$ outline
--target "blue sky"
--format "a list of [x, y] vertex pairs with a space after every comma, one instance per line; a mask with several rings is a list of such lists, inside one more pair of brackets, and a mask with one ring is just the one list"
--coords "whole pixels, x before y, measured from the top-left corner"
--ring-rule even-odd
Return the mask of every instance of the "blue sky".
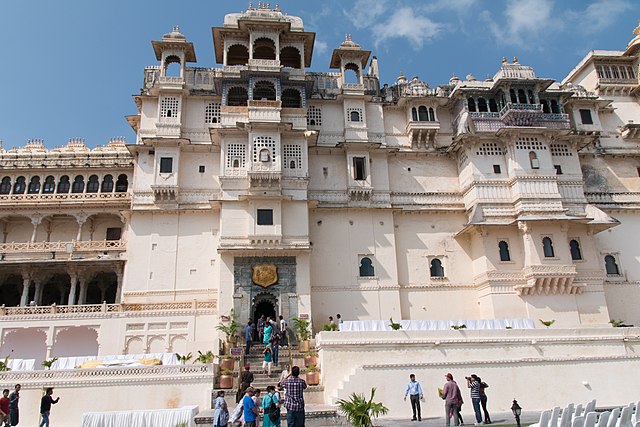
[[[22, 0], [3, 2], [0, 19], [4, 32], [2, 65], [0, 69], [0, 136], [6, 148], [25, 145], [27, 139], [43, 138], [48, 147], [64, 146], [70, 137], [83, 137], [89, 146], [106, 144], [111, 136], [125, 136], [131, 143], [135, 135], [122, 116], [137, 112], [131, 95], [140, 92], [144, 66], [157, 64], [149, 41], [160, 38], [176, 24], [195, 46], [199, 67], [215, 67], [210, 27], [222, 25], [224, 14], [246, 10], [249, 1], [185, 0], [181, 2], [130, 0]], [[496, 72], [502, 57], [517, 57], [521, 63], [533, 66], [538, 76], [561, 79], [592, 49], [625, 49], [639, 18], [640, 0], [441, 0], [419, 1], [400, 0], [314, 1], [289, 0], [278, 2], [284, 13], [302, 17], [307, 31], [317, 32], [315, 49], [311, 71], [327, 71], [331, 51], [350, 33], [355, 41], [378, 57], [382, 83], [393, 83], [401, 70], [408, 78], [417, 75], [433, 87], [447, 82], [453, 72], [462, 78], [471, 72], [478, 80]]]

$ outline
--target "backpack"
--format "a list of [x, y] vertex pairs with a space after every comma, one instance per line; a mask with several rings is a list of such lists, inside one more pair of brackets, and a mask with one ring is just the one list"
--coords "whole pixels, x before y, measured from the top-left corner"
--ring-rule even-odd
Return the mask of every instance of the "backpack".
[[276, 404], [273, 399], [273, 394], [271, 398], [271, 403], [269, 407], [269, 411], [268, 414], [270, 421], [276, 423], [279, 419], [281, 414], [280, 413], [280, 409]]

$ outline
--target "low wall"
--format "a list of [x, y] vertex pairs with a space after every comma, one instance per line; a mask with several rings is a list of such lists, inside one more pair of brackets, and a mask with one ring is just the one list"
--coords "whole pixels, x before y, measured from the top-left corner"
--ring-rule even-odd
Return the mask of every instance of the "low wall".
[[527, 410], [541, 410], [574, 402], [584, 402], [596, 398], [598, 404], [603, 406], [628, 403], [640, 399], [640, 385], [632, 374], [640, 369], [640, 328], [602, 328], [570, 330], [549, 329], [518, 330], [402, 331], [376, 332], [322, 332], [316, 336], [326, 403], [331, 403], [340, 398], [347, 398], [353, 392], [369, 394], [371, 387], [377, 387], [376, 400], [390, 408], [390, 416], [410, 416], [410, 403], [402, 401], [410, 373], [415, 373], [424, 390], [423, 416], [443, 416], [443, 402], [437, 395], [437, 388], [444, 386], [446, 373], [451, 371], [460, 386], [465, 402], [463, 412], [470, 421], [473, 411], [469, 394], [464, 377], [476, 373], [491, 386], [487, 389], [489, 411], [508, 412], [514, 397]]
[[213, 365], [187, 365], [183, 366], [162, 366], [115, 368], [80, 369], [49, 371], [0, 372], [0, 387], [12, 389], [17, 382], [22, 385], [20, 404], [20, 425], [38, 425], [40, 400], [46, 387], [54, 387], [54, 397], [60, 396], [60, 402], [52, 407], [51, 424], [60, 427], [77, 427], [81, 425], [83, 412], [115, 411], [180, 408], [184, 406], [197, 405], [201, 408], [209, 408], [213, 377]]

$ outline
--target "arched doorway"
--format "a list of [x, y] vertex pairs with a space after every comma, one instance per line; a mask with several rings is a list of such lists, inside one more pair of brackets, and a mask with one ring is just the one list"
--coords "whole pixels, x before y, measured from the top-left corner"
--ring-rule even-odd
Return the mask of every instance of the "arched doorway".
[[276, 320], [277, 308], [277, 300], [275, 296], [267, 292], [257, 294], [253, 301], [252, 312], [254, 321], [256, 321], [263, 315], [272, 319]]

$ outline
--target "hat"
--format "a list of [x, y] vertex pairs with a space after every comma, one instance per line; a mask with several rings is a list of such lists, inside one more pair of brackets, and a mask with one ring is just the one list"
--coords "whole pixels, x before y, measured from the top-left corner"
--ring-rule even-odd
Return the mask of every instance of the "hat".
[[244, 368], [245, 370], [249, 370], [250, 369], [249, 365], [245, 365]]
[[450, 373], [448, 373], [445, 375], [447, 379], [452, 380], [453, 380], [453, 375]]

